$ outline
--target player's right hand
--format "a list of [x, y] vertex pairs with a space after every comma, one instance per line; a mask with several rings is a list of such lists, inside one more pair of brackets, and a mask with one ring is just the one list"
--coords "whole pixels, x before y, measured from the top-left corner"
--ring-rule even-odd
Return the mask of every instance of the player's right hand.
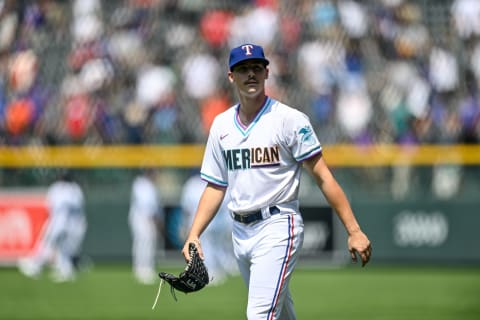
[[189, 262], [191, 258], [189, 252], [189, 243], [193, 243], [196, 247], [198, 252], [201, 259], [204, 260], [203, 250], [202, 249], [200, 241], [198, 237], [188, 237], [183, 247], [182, 252], [183, 255], [187, 263]]

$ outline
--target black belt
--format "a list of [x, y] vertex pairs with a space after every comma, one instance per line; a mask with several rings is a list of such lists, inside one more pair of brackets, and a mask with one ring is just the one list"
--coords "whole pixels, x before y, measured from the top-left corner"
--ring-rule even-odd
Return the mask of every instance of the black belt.
[[[250, 213], [241, 214], [233, 212], [233, 219], [237, 221], [245, 224], [249, 224], [256, 221], [261, 220], [263, 220], [262, 210], [257, 210], [259, 211], [248, 212]], [[280, 213], [280, 209], [276, 206], [269, 207], [269, 209], [271, 215], [277, 214]]]

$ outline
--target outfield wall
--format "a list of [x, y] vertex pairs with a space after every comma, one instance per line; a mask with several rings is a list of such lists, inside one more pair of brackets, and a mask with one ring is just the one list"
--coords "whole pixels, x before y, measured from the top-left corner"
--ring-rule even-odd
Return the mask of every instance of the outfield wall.
[[[438, 263], [469, 263], [480, 264], [480, 238], [475, 236], [480, 220], [480, 146], [413, 146], [407, 147], [391, 145], [362, 147], [356, 146], [337, 145], [324, 147], [325, 156], [339, 182], [343, 186], [364, 229], [372, 240], [374, 251], [374, 261], [385, 263], [433, 262]], [[201, 161], [202, 146], [192, 146], [84, 147], [37, 148], [33, 147], [9, 148], [3, 147], [0, 151], [0, 180], [1, 192], [42, 193], [52, 179], [57, 168], [72, 167], [85, 190], [87, 203], [88, 231], [83, 252], [94, 260], [113, 261], [130, 261], [131, 241], [127, 218], [131, 183], [137, 169], [141, 167], [156, 167], [160, 169], [160, 177], [157, 184], [167, 205], [167, 222], [169, 231], [164, 242], [168, 257], [176, 257], [183, 240], [179, 238], [177, 230], [181, 216], [178, 204], [182, 184]], [[310, 178], [303, 178], [300, 195], [306, 226], [304, 257], [320, 263], [326, 261], [348, 263], [345, 233], [337, 218], [333, 215], [323, 199], [319, 199], [319, 192]], [[456, 170], [461, 170], [461, 179], [459, 187], [455, 194], [447, 199], [441, 199], [432, 195], [431, 189], [433, 169], [439, 166], [451, 166]], [[0, 249], [19, 241], [11, 236], [17, 234], [4, 225], [5, 210], [2, 206], [0, 214]], [[406, 193], [400, 198], [393, 195], [391, 188], [393, 180], [409, 175]], [[8, 221], [22, 221], [12, 219], [9, 212]], [[28, 242], [29, 249], [35, 246]]]
[[[469, 201], [408, 201], [395, 203], [390, 201], [353, 201], [352, 205], [364, 230], [369, 236], [373, 244], [375, 261], [383, 263], [417, 263], [480, 264], [480, 239], [477, 235], [480, 218], [479, 206], [476, 198]], [[88, 229], [83, 252], [96, 261], [130, 261], [131, 240], [127, 217], [129, 204], [128, 187], [116, 187], [115, 192], [109, 192], [103, 189], [88, 189], [87, 196]], [[0, 210], [0, 262], [11, 262], [22, 255], [30, 254], [35, 245], [33, 238], [38, 236], [40, 227], [38, 217], [40, 211], [45, 222], [45, 210], [38, 207], [42, 202], [38, 194], [34, 196], [28, 191], [28, 199], [37, 199], [34, 204], [23, 201], [24, 197], [16, 197], [4, 198]], [[306, 230], [303, 256], [310, 261], [341, 263], [348, 262], [345, 232], [338, 219], [327, 206], [302, 206]], [[168, 205], [166, 209], [167, 215], [167, 233], [163, 242], [170, 257], [184, 244], [180, 234], [181, 209], [175, 205]], [[30, 216], [34, 232], [31, 236], [17, 231], [8, 233], [7, 216], [10, 222], [25, 221]]]
[[[477, 235], [477, 230], [480, 223], [479, 199], [453, 201], [403, 201], [397, 202], [366, 199], [364, 201], [353, 200], [352, 205], [362, 226], [372, 240], [374, 251], [374, 261], [385, 263], [402, 263], [429, 262], [452, 264], [480, 264], [480, 239]], [[95, 259], [118, 260], [130, 259], [130, 236], [127, 224], [128, 200], [127, 194], [117, 193], [128, 190], [117, 189], [116, 193], [109, 196], [100, 190], [90, 192], [105, 195], [91, 199], [88, 206], [89, 218], [89, 230], [84, 251]], [[307, 205], [302, 208], [306, 229], [305, 247], [303, 251], [304, 257], [322, 262], [328, 261], [337, 263], [348, 262], [345, 232], [338, 220], [328, 207]], [[166, 236], [165, 245], [168, 250], [177, 250], [183, 243], [177, 232], [182, 211], [176, 206], [172, 205], [167, 208], [167, 223], [169, 232]]]
[[354, 208], [358, 214], [365, 232], [369, 235], [373, 243], [374, 260], [384, 262], [397, 262], [408, 263], [419, 262], [470, 263], [480, 264], [480, 239], [477, 235], [477, 230], [480, 223], [480, 211], [478, 200], [470, 201], [443, 201], [405, 202], [395, 203], [378, 201], [369, 203], [355, 203]]
[[[456, 264], [480, 264], [480, 239], [477, 235], [477, 230], [480, 223], [480, 215], [478, 202], [449, 201], [409, 202], [396, 203], [376, 201], [372, 202], [353, 202], [353, 208], [356, 212], [361, 224], [373, 243], [374, 253], [374, 261], [385, 263], [414, 263], [418, 262]], [[85, 251], [94, 258], [122, 260], [129, 258], [130, 240], [129, 232], [126, 222], [126, 204], [117, 199], [113, 206], [108, 202], [91, 203], [89, 207], [90, 217], [90, 226]], [[303, 256], [309, 260], [315, 259], [321, 262], [329, 261], [337, 263], [348, 262], [345, 231], [328, 207], [302, 207], [305, 224], [306, 235]], [[168, 207], [168, 217], [167, 221], [169, 232], [166, 236], [165, 244], [168, 250], [177, 250], [184, 243], [175, 231], [181, 218], [181, 210], [177, 207]]]

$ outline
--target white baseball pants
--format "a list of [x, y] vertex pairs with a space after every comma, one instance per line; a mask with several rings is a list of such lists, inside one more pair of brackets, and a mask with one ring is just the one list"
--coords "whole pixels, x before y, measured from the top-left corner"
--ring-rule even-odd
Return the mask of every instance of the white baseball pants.
[[303, 244], [304, 230], [303, 220], [300, 214], [286, 213], [279, 213], [261, 221], [246, 225], [240, 222], [234, 221], [233, 234], [234, 252], [243, 278], [248, 287], [248, 295], [247, 316], [248, 320], [296, 320], [292, 297], [289, 291], [289, 282], [297, 261], [300, 250]]

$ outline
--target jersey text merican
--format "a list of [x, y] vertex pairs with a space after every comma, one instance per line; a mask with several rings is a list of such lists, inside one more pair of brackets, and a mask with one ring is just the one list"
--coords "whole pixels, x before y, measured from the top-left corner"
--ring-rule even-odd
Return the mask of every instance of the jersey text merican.
[[266, 167], [279, 166], [280, 164], [279, 147], [277, 145], [269, 147], [258, 147], [239, 149], [231, 149], [223, 151], [223, 155], [229, 170], [234, 171], [232, 170], [255, 168]]

